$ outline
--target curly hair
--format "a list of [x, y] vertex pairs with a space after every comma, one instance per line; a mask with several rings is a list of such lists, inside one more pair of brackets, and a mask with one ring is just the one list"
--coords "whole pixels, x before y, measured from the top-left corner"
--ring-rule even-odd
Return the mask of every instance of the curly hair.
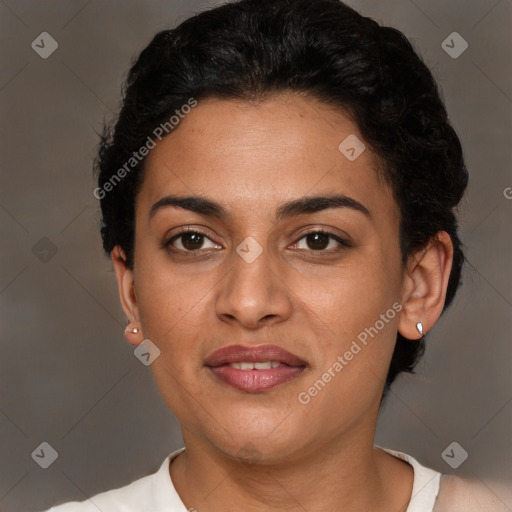
[[[118, 244], [124, 249], [129, 267], [133, 267], [135, 200], [143, 179], [145, 159], [141, 159], [112, 187], [112, 178], [146, 141], [153, 130], [192, 98], [199, 100], [206, 98], [258, 100], [283, 91], [306, 93], [347, 114], [354, 120], [365, 140], [380, 158], [383, 176], [400, 208], [400, 245], [403, 265], [411, 254], [424, 248], [439, 231], [446, 231], [452, 239], [454, 255], [443, 311], [450, 305], [459, 286], [464, 259], [455, 211], [466, 189], [468, 178], [460, 142], [448, 119], [447, 112], [432, 74], [404, 35], [396, 29], [380, 25], [337, 0], [239, 0], [196, 14], [173, 29], [158, 32], [132, 65], [122, 91], [123, 103], [117, 119], [104, 125], [95, 165], [102, 216], [101, 232], [104, 250], [108, 253]], [[424, 339], [409, 340], [398, 334], [384, 388], [384, 396], [399, 373], [413, 371], [425, 348]]]

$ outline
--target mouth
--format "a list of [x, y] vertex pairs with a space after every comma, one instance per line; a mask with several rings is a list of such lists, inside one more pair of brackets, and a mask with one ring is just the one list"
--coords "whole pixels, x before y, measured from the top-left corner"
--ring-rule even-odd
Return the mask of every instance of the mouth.
[[224, 383], [238, 390], [249, 392], [255, 392], [267, 390], [295, 379], [306, 369], [307, 363], [297, 356], [275, 345], [262, 345], [253, 347], [238, 345], [232, 345], [213, 352], [206, 360], [204, 365], [211, 371], [214, 376]]

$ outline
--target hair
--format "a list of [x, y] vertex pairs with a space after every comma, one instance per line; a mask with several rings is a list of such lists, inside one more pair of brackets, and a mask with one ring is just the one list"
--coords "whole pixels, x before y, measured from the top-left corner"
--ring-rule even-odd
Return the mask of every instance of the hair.
[[[280, 92], [295, 92], [313, 97], [349, 115], [381, 162], [383, 176], [390, 187], [401, 212], [399, 240], [403, 265], [411, 254], [424, 248], [439, 231], [448, 232], [455, 250], [443, 311], [451, 304], [459, 285], [464, 259], [455, 212], [467, 186], [468, 178], [460, 142], [448, 119], [445, 107], [432, 74], [404, 35], [396, 29], [380, 25], [337, 0], [240, 0], [204, 11], [186, 20], [174, 29], [160, 31], [134, 61], [124, 85], [122, 107], [116, 120], [104, 124], [95, 165], [99, 190], [103, 188], [145, 142], [157, 127], [193, 98], [199, 101], [204, 98], [262, 100]], [[101, 232], [104, 250], [108, 255], [117, 244], [124, 250], [129, 268], [133, 268], [136, 196], [143, 180], [145, 159], [141, 159], [125, 176], [101, 195]], [[383, 399], [399, 372], [413, 372], [425, 349], [424, 338], [410, 341], [398, 333], [384, 388]]]

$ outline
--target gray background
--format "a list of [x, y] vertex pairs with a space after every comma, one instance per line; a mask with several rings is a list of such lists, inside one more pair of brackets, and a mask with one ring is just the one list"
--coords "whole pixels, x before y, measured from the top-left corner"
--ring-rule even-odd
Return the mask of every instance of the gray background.
[[[101, 491], [118, 487], [156, 470], [167, 454], [181, 446], [180, 426], [159, 395], [148, 368], [139, 363], [123, 336], [124, 320], [110, 263], [102, 254], [98, 229], [98, 204], [92, 193], [91, 166], [103, 117], [110, 118], [119, 108], [120, 90], [132, 57], [139, 53], [157, 31], [171, 26], [213, 2], [190, 1], [6, 0], [0, 1], [0, 100], [1, 104], [0, 267], [1, 354], [0, 361], [0, 509], [10, 512], [42, 509], [66, 500], [82, 500]], [[504, 196], [511, 184], [511, 3], [506, 0], [415, 0], [353, 0], [349, 3], [367, 15], [406, 32], [439, 79], [451, 118], [463, 142], [471, 181], [462, 209], [462, 235], [468, 259], [463, 288], [450, 311], [429, 334], [427, 353], [416, 374], [399, 377], [379, 419], [377, 444], [409, 453], [427, 465], [443, 472], [471, 476], [512, 509], [512, 453], [511, 308], [512, 304], [510, 224], [512, 201]], [[42, 59], [30, 45], [43, 30], [50, 33], [60, 46], [48, 59]], [[453, 30], [461, 34], [470, 46], [457, 60], [450, 57], [440, 45]], [[455, 440], [470, 454], [456, 471], [449, 467], [440, 453]], [[48, 469], [41, 469], [30, 455], [45, 440], [60, 454]]]

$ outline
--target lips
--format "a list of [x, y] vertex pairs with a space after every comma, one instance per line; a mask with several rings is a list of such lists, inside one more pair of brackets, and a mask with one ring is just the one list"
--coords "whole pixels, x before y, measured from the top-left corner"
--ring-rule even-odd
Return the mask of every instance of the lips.
[[232, 345], [213, 352], [205, 361], [205, 365], [218, 380], [240, 391], [251, 392], [260, 392], [290, 381], [299, 376], [307, 366], [306, 362], [297, 356], [275, 345], [262, 345], [255, 347], [251, 347], [239, 345]]
[[254, 363], [270, 361], [277, 361], [286, 365], [294, 367], [301, 367], [306, 366], [306, 362], [297, 356], [276, 345], [263, 345], [252, 347], [237, 345], [232, 345], [218, 350], [212, 353], [205, 361], [205, 366], [216, 367], [231, 363], [246, 362], [250, 362]]

